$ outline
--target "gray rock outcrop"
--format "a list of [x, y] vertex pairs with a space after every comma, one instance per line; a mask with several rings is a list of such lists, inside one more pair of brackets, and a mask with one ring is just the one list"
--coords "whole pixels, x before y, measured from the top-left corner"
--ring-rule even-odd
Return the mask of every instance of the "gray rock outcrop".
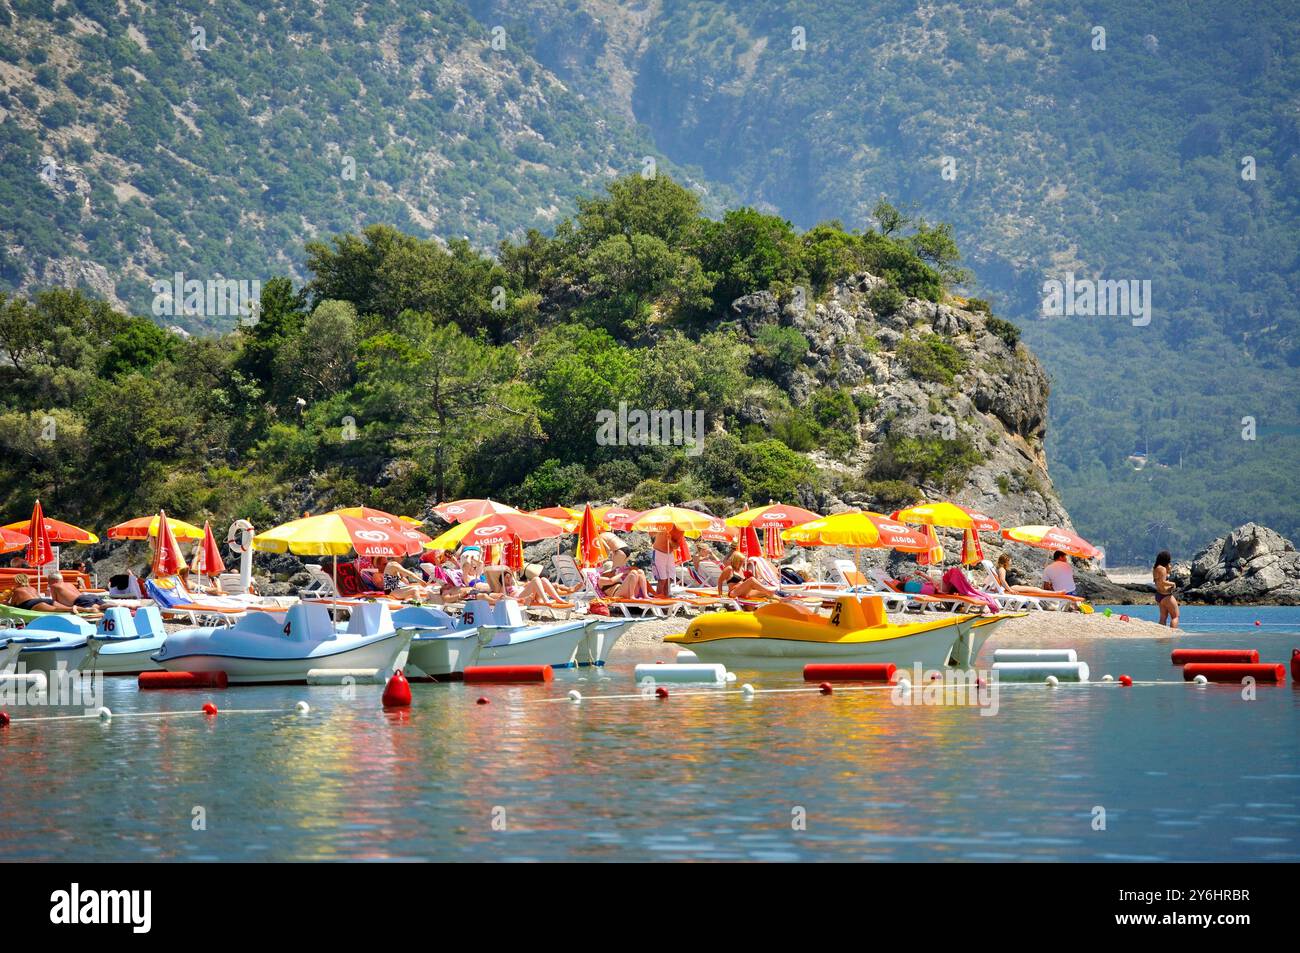
[[1195, 556], [1191, 564], [1185, 593], [1188, 598], [1213, 603], [1253, 603], [1300, 604], [1300, 556], [1292, 542], [1271, 529], [1254, 523], [1247, 523], [1218, 538]]

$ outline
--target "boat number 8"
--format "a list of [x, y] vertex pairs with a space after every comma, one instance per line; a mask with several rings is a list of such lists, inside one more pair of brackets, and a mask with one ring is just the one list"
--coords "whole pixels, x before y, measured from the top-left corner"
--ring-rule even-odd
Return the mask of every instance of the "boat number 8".
[[839, 626], [842, 605], [838, 601], [835, 605], [830, 618], [830, 624], [834, 626]]

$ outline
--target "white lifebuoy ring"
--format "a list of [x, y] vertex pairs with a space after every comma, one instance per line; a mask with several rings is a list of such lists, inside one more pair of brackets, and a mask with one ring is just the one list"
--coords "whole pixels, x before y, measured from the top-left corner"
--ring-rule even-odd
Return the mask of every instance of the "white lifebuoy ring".
[[[251, 547], [251, 541], [255, 529], [249, 521], [242, 519], [238, 519], [231, 524], [227, 536], [227, 544], [230, 549], [237, 554], [242, 555]], [[243, 541], [247, 533], [247, 544]]]

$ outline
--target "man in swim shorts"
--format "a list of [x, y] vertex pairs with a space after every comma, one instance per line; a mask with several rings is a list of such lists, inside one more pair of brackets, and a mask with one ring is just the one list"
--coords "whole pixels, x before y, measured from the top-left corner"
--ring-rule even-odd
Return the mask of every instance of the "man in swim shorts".
[[663, 599], [669, 596], [671, 584], [674, 578], [676, 569], [675, 558], [677, 548], [684, 539], [684, 531], [675, 526], [661, 528], [656, 534], [653, 541], [654, 574], [656, 581], [656, 594]]

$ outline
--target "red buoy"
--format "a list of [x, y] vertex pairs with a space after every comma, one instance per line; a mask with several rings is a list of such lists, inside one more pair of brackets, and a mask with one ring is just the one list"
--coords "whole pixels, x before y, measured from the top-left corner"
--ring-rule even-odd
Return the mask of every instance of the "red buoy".
[[382, 697], [382, 707], [387, 708], [402, 708], [409, 707], [412, 702], [412, 697], [409, 683], [401, 669], [397, 669], [387, 682]]
[[890, 681], [896, 672], [896, 666], [892, 663], [862, 664], [825, 664], [816, 663], [805, 665], [803, 675], [805, 681]]
[[211, 702], [208, 702], [203, 705], [202, 710], [205, 715], [212, 716], [216, 715], [218, 712], [217, 706]]
[[1130, 617], [1126, 614], [1121, 614], [1119, 617], [1120, 621], [1126, 622], [1130, 622]]
[[7, 711], [0, 710], [0, 727], [7, 727], [10, 723], [10, 717]]
[[156, 689], [216, 688], [225, 689], [229, 683], [225, 671], [207, 672], [181, 672], [157, 671], [140, 673], [138, 677], [138, 686], [139, 690]]
[[1259, 663], [1259, 652], [1255, 649], [1175, 649], [1171, 654], [1172, 663], [1176, 665], [1182, 665], [1190, 663]]
[[1131, 677], [1123, 673], [1119, 678], [1120, 684], [1125, 687], [1132, 687], [1133, 681]]
[[553, 680], [553, 671], [550, 665], [519, 665], [515, 666], [467, 666], [464, 671], [464, 682], [469, 683], [486, 683], [549, 682]]
[[1254, 625], [1259, 628], [1262, 624], [1260, 620], [1255, 620]]
[[661, 686], [655, 689], [655, 696], [660, 699], [665, 699], [669, 697], [669, 693], [667, 689]]
[[1189, 663], [1183, 667], [1183, 676], [1186, 681], [1193, 681], [1197, 675], [1203, 675], [1208, 681], [1219, 682], [1240, 683], [1245, 677], [1252, 677], [1259, 683], [1280, 683], [1285, 681], [1286, 669], [1282, 664], [1210, 663]]
[[824, 695], [828, 695], [833, 693], [833, 686], [828, 682], [822, 682], [820, 685], [820, 692]]
[[1295, 648], [1291, 658], [1291, 673], [1294, 682], [1300, 685], [1300, 648]]
[[476, 700], [476, 704], [481, 705], [486, 705], [491, 703], [488, 698], [481, 696]]

